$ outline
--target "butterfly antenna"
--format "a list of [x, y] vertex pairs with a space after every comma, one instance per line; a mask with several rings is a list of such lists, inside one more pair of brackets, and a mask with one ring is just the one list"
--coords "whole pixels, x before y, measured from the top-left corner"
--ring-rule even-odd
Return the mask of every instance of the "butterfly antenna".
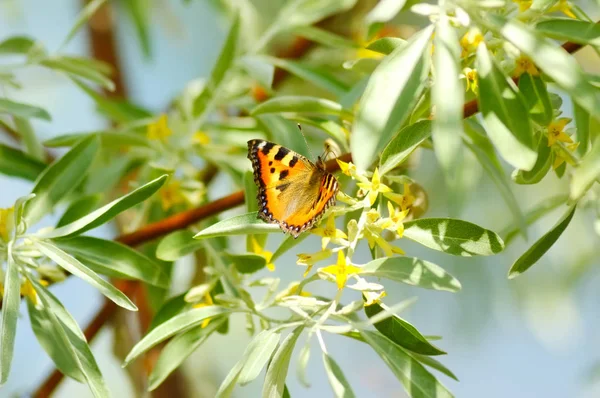
[[313, 155], [309, 145], [308, 144], [306, 137], [304, 134], [300, 123], [297, 123], [297, 126], [304, 140], [309, 153], [312, 159], [314, 159], [314, 155]]

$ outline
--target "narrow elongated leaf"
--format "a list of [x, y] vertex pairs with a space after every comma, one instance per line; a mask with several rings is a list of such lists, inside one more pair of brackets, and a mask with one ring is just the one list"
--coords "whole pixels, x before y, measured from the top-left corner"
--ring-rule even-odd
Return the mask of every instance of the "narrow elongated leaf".
[[96, 208], [102, 197], [100, 194], [92, 194], [83, 196], [72, 202], [62, 215], [57, 224], [56, 227], [60, 227], [71, 223], [93, 211], [94, 208]]
[[244, 254], [231, 254], [227, 255], [227, 259], [234, 264], [239, 273], [246, 274], [251, 274], [256, 272], [264, 268], [267, 263], [265, 257], [252, 253], [246, 253]]
[[46, 166], [46, 164], [17, 149], [1, 144], [0, 145], [0, 173], [7, 175], [21, 178], [32, 181], [35, 181]]
[[335, 115], [342, 115], [344, 111], [341, 105], [333, 101], [322, 98], [303, 96], [280, 96], [268, 100], [256, 106], [250, 114], [257, 115], [273, 113], [301, 113]]
[[344, 37], [314, 26], [296, 26], [291, 32], [297, 35], [308, 39], [314, 42], [336, 49], [356, 49], [360, 47], [358, 44]]
[[375, 7], [366, 15], [365, 19], [367, 24], [381, 23], [391, 21], [400, 11], [404, 6], [407, 0], [382, 0], [377, 3]]
[[284, 240], [278, 248], [273, 254], [271, 258], [271, 262], [275, 262], [279, 257], [292, 248], [297, 245], [309, 236], [309, 234], [303, 234], [296, 238], [290, 235], [284, 239]]
[[540, 76], [532, 76], [528, 73], [524, 73], [519, 79], [518, 84], [519, 90], [523, 96], [531, 117], [534, 121], [543, 126], [547, 126], [552, 121], [553, 115], [553, 110], [550, 98], [546, 87], [546, 83], [542, 80]]
[[73, 76], [79, 78], [98, 84], [105, 89], [112, 91], [115, 89], [115, 84], [108, 77], [87, 65], [71, 58], [58, 56], [56, 57], [50, 58], [43, 60], [40, 64], [56, 71], [61, 71]]
[[369, 50], [377, 52], [386, 55], [390, 54], [399, 47], [406, 45], [406, 41], [402, 39], [394, 37], [385, 37], [376, 40], [369, 44], [366, 48]]
[[330, 384], [333, 390], [335, 397], [347, 398], [351, 398], [355, 397], [354, 393], [352, 389], [338, 364], [334, 360], [334, 359], [324, 352], [322, 356], [324, 365], [327, 375]]
[[236, 14], [223, 47], [215, 65], [212, 71], [209, 79], [206, 83], [203, 90], [198, 97], [194, 100], [192, 113], [195, 118], [199, 118], [204, 115], [209, 108], [214, 96], [218, 91], [221, 84], [228, 70], [231, 68], [238, 49], [240, 20], [239, 15]]
[[271, 330], [265, 330], [258, 334], [251, 342], [248, 346], [241, 361], [242, 363], [242, 367], [238, 379], [238, 383], [243, 386], [256, 379], [273, 354], [280, 340], [280, 334]]
[[464, 92], [463, 85], [458, 78], [460, 70], [459, 65], [461, 50], [456, 33], [445, 14], [441, 14], [436, 27], [436, 33], [434, 41], [435, 51], [433, 57], [433, 63], [436, 75], [435, 83], [431, 89], [432, 102], [435, 107], [435, 117], [433, 121], [432, 136], [436, 157], [444, 173], [449, 191], [457, 189], [456, 181], [461, 170], [462, 149], [463, 114]]
[[72, 38], [76, 35], [79, 30], [93, 15], [107, 0], [92, 0], [86, 4], [79, 14], [73, 26], [65, 38], [61, 46], [62, 47], [69, 43]]
[[[500, 33], [505, 39], [509, 41], [517, 48], [532, 59], [536, 66], [551, 78], [558, 86], [564, 90], [583, 108], [596, 117], [600, 119], [600, 93], [588, 80], [577, 61], [562, 48], [554, 42], [528, 27], [524, 24], [515, 20], [508, 20], [498, 15], [491, 15], [487, 20], [493, 29]], [[518, 120], [518, 116], [512, 115]]]
[[186, 293], [183, 293], [176, 296], [170, 298], [165, 301], [156, 313], [151, 322], [149, 329], [150, 330], [154, 329], [157, 326], [165, 322], [184, 311], [189, 310], [191, 306], [190, 303], [186, 302], [185, 299]]
[[482, 42], [479, 46], [477, 53], [477, 66], [479, 86], [479, 103], [488, 135], [504, 159], [512, 165], [523, 170], [529, 170], [534, 166], [537, 156], [528, 111], [514, 83], [504, 75], [489, 53], [486, 46]]
[[[413, 325], [396, 315], [392, 315], [391, 317], [374, 324], [375, 328], [382, 334], [395, 343], [415, 353], [426, 355], [442, 355], [446, 353], [430, 343]], [[364, 307], [365, 313], [370, 318], [384, 310], [379, 304], [375, 303]]]
[[414, 353], [410, 353], [411, 356], [417, 360], [422, 364], [432, 368], [439, 371], [449, 377], [457, 381], [459, 381], [455, 374], [451, 371], [444, 365], [436, 359], [429, 356]]
[[35, 240], [35, 245], [40, 252], [69, 272], [85, 281], [98, 290], [109, 299], [125, 309], [136, 311], [137, 307], [131, 301], [128, 297], [112, 285], [103, 279], [90, 269], [73, 257], [59, 248], [45, 241]]
[[275, 352], [267, 370], [263, 387], [262, 398], [273, 398], [282, 397], [284, 394], [285, 382], [292, 353], [297, 340], [303, 330], [304, 326], [299, 326], [290, 333], [282, 342]]
[[76, 236], [101, 225], [112, 219], [120, 213], [142, 202], [154, 194], [158, 189], [162, 187], [168, 176], [164, 175], [149, 182], [126, 195], [113, 201], [102, 207], [71, 223], [54, 230], [38, 233], [35, 235], [44, 238], [64, 238]]
[[573, 100], [573, 113], [577, 129], [576, 134], [576, 140], [579, 144], [577, 149], [579, 154], [583, 156], [587, 153], [590, 146], [590, 139], [591, 119], [589, 113], [575, 102]]
[[544, 178], [550, 169], [553, 157], [551, 148], [549, 147], [547, 138], [542, 134], [539, 139], [538, 148], [538, 157], [534, 166], [531, 170], [527, 171], [523, 170], [515, 170], [512, 174], [512, 179], [519, 184], [536, 184]]
[[7, 266], [3, 283], [4, 290], [2, 302], [2, 311], [0, 329], [0, 385], [4, 384], [7, 380], [10, 372], [14, 349], [17, 324], [17, 320], [19, 315], [21, 279], [18, 264], [14, 261], [12, 251], [9, 245], [7, 256]]
[[25, 211], [25, 215], [30, 225], [36, 222], [44, 215], [53, 209], [54, 206], [76, 187], [83, 179], [92, 163], [99, 145], [98, 139], [91, 137], [84, 140], [75, 146], [68, 152], [49, 166], [44, 171], [39, 177], [32, 191], [36, 196], [27, 205]]
[[131, 350], [125, 359], [122, 367], [126, 366], [140, 355], [161, 342], [178, 333], [182, 332], [199, 325], [206, 319], [225, 314], [232, 310], [218, 306], [207, 306], [205, 307], [195, 308], [175, 316], [156, 326], [141, 339]]
[[448, 398], [453, 396], [441, 383], [416, 360], [400, 347], [378, 332], [364, 331], [360, 331], [360, 334], [364, 339], [378, 354], [402, 383], [409, 395], [413, 398]]
[[241, 361], [238, 361], [234, 367], [230, 371], [225, 378], [221, 384], [216, 394], [215, 393], [215, 398], [229, 398], [232, 394], [233, 390], [235, 387], [240, 373], [243, 365]]
[[424, 288], [438, 290], [454, 292], [458, 291], [462, 288], [460, 282], [442, 268], [430, 262], [416, 258], [406, 257], [392, 257], [376, 259], [366, 264], [362, 269], [361, 274], [369, 275], [388, 279]]
[[25, 145], [27, 153], [38, 160], [43, 161], [45, 160], [46, 156], [44, 152], [44, 149], [41, 143], [38, 139], [36, 135], [32, 125], [29, 120], [24, 118], [15, 116], [14, 118], [15, 126], [22, 138], [22, 140]]
[[367, 169], [376, 157], [379, 151], [383, 148], [409, 115], [416, 100], [424, 89], [429, 70], [429, 56], [425, 56], [426, 49], [429, 47], [432, 28], [428, 27], [412, 37], [406, 45], [397, 49], [384, 59], [371, 76], [359, 105], [359, 109], [354, 122], [350, 143], [353, 160], [359, 169]]
[[227, 219], [216, 223], [206, 228], [195, 235], [193, 239], [203, 239], [221, 236], [253, 234], [270, 233], [281, 231], [278, 225], [274, 224], [269, 224], [257, 218], [257, 212], [252, 212]]
[[539, 21], [535, 26], [535, 31], [543, 34], [544, 36], [559, 40], [575, 42], [581, 44], [588, 44], [600, 49], [600, 27], [598, 24], [581, 20], [566, 18], [553, 18]]
[[119, 148], [132, 146], [135, 147], [150, 147], [151, 145], [147, 137], [133, 133], [109, 131], [95, 131], [91, 132], [67, 134], [55, 137], [44, 142], [44, 145], [51, 147], [69, 147], [85, 137], [96, 135], [99, 137], [103, 147], [108, 147]]
[[136, 31], [137, 37], [139, 41], [145, 57], [150, 58], [151, 54], [150, 35], [150, 17], [149, 13], [150, 9], [150, 4], [144, 0], [124, 0], [124, 6], [132, 21]]
[[578, 168], [575, 169], [571, 183], [570, 190], [570, 196], [572, 200], [576, 200], [585, 194], [589, 188], [600, 175], [600, 137], [597, 137], [591, 149], [583, 158]]
[[524, 254], [519, 257], [511, 267], [508, 275], [509, 279], [513, 279], [523, 273], [538, 261], [552, 246], [562, 234], [569, 224], [575, 212], [575, 206], [567, 211], [555, 226], [531, 246]]
[[31, 48], [35, 43], [31, 38], [23, 36], [13, 36], [6, 39], [0, 43], [0, 54], [27, 54]]
[[432, 131], [432, 122], [429, 120], [423, 120], [404, 127], [390, 142], [384, 149], [380, 159], [379, 173], [383, 175], [404, 162], [420, 144], [430, 136]]
[[50, 312], [46, 306], [42, 306], [38, 309], [32, 304], [30, 300], [27, 300], [28, 310], [32, 329], [39, 343], [53, 361], [57, 368], [64, 374], [80, 382], [84, 382], [85, 379], [79, 367], [79, 363], [73, 352], [68, 339], [67, 334], [54, 314]]
[[0, 113], [6, 113], [15, 116], [27, 119], [31, 118], [35, 118], [43, 120], [50, 121], [52, 116], [48, 113], [45, 109], [35, 106], [17, 102], [9, 100], [4, 98], [0, 98]]
[[177, 336], [167, 343], [167, 345], [163, 348], [159, 357], [149, 377], [149, 382], [148, 390], [151, 391], [155, 389], [178, 367], [196, 350], [209, 338], [211, 334], [215, 331], [223, 324], [226, 319], [220, 317], [212, 320], [206, 327], [197, 326]]
[[469, 222], [457, 219], [443, 218], [423, 218], [404, 223], [405, 228], [404, 237], [415, 241], [433, 249], [454, 255], [462, 256], [485, 255], [492, 255], [498, 253], [504, 249], [504, 244], [502, 240], [496, 233]]
[[181, 257], [194, 252], [204, 247], [204, 243], [193, 239], [195, 234], [191, 231], [187, 230], [179, 230], [181, 231], [176, 231], [168, 235], [160, 241], [156, 251], [156, 257], [165, 261], [174, 261]]
[[280, 30], [286, 30], [297, 26], [310, 25], [327, 17], [350, 9], [356, 4], [357, 0], [319, 1], [321, 0], [294, 0], [287, 3], [285, 7], [282, 7], [274, 24]]
[[117, 242], [93, 237], [83, 236], [78, 236], [70, 239], [57, 241], [54, 242], [57, 246], [84, 262], [91, 268], [100, 273], [106, 273], [115, 276], [125, 279], [134, 279], [142, 281], [155, 286], [165, 288], [169, 286], [169, 276], [166, 274], [161, 266], [140, 252]]

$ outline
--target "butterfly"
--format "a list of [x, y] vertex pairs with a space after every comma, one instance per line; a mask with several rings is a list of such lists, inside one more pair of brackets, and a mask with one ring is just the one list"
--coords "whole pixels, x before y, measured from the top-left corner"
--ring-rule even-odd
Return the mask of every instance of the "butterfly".
[[269, 223], [279, 224], [284, 233], [289, 233], [296, 238], [304, 231], [309, 229], [316, 225], [328, 207], [335, 204], [335, 197], [339, 188], [337, 179], [326, 170], [324, 161], [319, 156], [315, 165], [304, 156], [280, 145], [263, 140], [255, 139], [248, 141], [248, 157], [252, 162], [254, 174], [254, 180], [258, 188], [257, 200], [259, 208], [258, 217]]

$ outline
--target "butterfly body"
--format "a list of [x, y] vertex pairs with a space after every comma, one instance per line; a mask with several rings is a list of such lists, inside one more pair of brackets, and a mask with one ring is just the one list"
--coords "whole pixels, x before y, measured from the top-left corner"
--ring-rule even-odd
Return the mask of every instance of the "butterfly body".
[[335, 203], [335, 197], [339, 188], [337, 180], [333, 175], [327, 172], [323, 161], [319, 158], [315, 164], [303, 156], [280, 145], [267, 141], [255, 139], [248, 141], [248, 157], [252, 162], [255, 182], [258, 188], [257, 200], [259, 209], [258, 216], [266, 222], [278, 224], [283, 231], [297, 237], [304, 231], [313, 227], [320, 219], [327, 208]]

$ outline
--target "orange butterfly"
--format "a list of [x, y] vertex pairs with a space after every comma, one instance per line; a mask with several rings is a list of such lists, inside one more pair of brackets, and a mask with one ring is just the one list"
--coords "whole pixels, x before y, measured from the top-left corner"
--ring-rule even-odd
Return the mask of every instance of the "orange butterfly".
[[315, 165], [305, 157], [282, 146], [266, 141], [257, 139], [248, 141], [248, 158], [252, 161], [255, 182], [259, 189], [257, 197], [259, 208], [258, 217], [269, 223], [277, 223], [285, 233], [289, 233], [296, 238], [304, 231], [313, 227], [320, 219], [327, 208], [335, 203], [335, 197], [339, 189], [337, 179], [331, 174], [326, 171], [324, 161], [319, 156]]

